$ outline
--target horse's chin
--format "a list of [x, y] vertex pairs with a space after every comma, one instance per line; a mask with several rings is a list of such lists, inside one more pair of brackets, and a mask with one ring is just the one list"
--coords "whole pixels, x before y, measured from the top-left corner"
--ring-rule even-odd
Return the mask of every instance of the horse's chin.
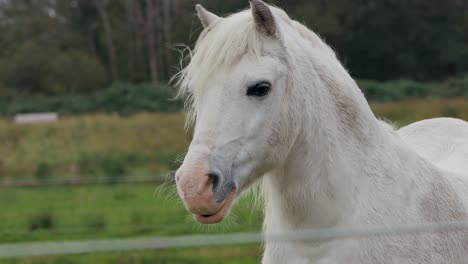
[[196, 221], [202, 224], [215, 224], [219, 223], [224, 220], [224, 219], [228, 214], [232, 206], [232, 204], [237, 194], [237, 189], [233, 188], [227, 197], [220, 209], [215, 213], [211, 215], [199, 215], [195, 214], [194, 217]]

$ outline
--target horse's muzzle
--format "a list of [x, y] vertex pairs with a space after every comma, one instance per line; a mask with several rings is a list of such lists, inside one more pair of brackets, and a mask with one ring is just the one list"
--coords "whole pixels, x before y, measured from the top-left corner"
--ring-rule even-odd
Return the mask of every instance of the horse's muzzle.
[[183, 201], [185, 206], [188, 211], [194, 214], [196, 220], [203, 224], [213, 224], [221, 222], [227, 214], [237, 193], [237, 188], [233, 182], [227, 182], [223, 181], [223, 176], [210, 170], [208, 165], [198, 164], [190, 168], [182, 167], [176, 172], [176, 182], [179, 195]]

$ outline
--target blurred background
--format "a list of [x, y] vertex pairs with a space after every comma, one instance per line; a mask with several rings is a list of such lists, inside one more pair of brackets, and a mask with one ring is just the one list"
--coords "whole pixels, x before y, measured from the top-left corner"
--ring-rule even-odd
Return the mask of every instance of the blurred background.
[[[0, 0], [0, 246], [12, 243], [104, 239], [252, 231], [261, 231], [262, 207], [249, 195], [236, 204], [231, 217], [224, 223], [214, 227], [196, 225], [175, 196], [174, 187], [167, 178], [180, 162], [190, 140], [190, 135], [184, 132], [183, 103], [172, 99], [176, 91], [167, 82], [180, 68], [180, 52], [185, 46], [192, 47], [202, 29], [194, 10], [195, 2], [222, 16], [248, 7], [248, 0]], [[357, 81], [378, 116], [401, 126], [420, 119], [441, 116], [451, 116], [468, 120], [468, 0], [414, 0], [410, 1], [366, 0], [272, 0], [268, 2], [285, 9], [290, 15], [322, 36], [336, 51], [340, 59]], [[261, 245], [154, 251], [139, 251], [36, 257], [0, 258], [0, 263], [92, 263], [260, 263]], [[23, 115], [32, 113], [50, 113], [45, 115]]]

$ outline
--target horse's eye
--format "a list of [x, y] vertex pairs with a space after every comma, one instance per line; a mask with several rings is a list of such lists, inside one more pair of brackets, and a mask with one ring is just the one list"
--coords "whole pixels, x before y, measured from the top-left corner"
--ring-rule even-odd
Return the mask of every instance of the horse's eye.
[[261, 82], [252, 86], [248, 87], [247, 94], [248, 96], [252, 96], [261, 97], [266, 96], [269, 92], [271, 88], [271, 84], [270, 83], [265, 81], [266, 82]]

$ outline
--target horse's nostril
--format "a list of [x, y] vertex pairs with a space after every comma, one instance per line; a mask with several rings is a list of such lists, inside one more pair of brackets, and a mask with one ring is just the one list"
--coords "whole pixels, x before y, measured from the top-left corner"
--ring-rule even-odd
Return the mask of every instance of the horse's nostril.
[[208, 175], [210, 179], [212, 182], [212, 189], [214, 193], [216, 192], [219, 187], [221, 183], [221, 177], [219, 173], [215, 172], [210, 172]]

